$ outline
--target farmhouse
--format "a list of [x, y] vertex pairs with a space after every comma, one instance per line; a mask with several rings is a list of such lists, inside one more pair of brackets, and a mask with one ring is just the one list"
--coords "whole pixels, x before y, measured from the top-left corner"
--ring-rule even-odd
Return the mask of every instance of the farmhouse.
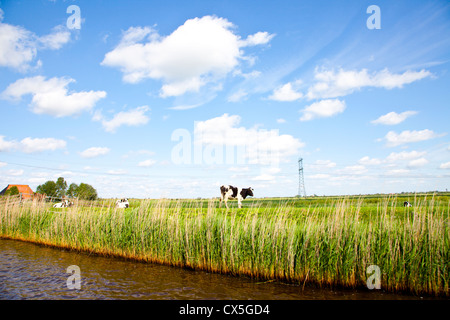
[[31, 188], [27, 185], [22, 185], [8, 184], [8, 186], [1, 191], [0, 194], [0, 195], [4, 195], [8, 189], [9, 189], [15, 186], [16, 187], [18, 188], [19, 192], [19, 193], [22, 197], [22, 199], [30, 199], [32, 198], [34, 193]]

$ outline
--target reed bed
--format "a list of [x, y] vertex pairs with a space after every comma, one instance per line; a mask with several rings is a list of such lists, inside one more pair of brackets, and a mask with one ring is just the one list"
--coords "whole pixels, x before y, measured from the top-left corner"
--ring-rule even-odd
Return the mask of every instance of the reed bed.
[[101, 205], [85, 204], [63, 209], [55, 209], [45, 203], [20, 203], [11, 198], [0, 200], [0, 237], [24, 240], [65, 248], [195, 269], [234, 275], [243, 275], [262, 280], [277, 280], [301, 285], [310, 284], [325, 286], [354, 288], [366, 286], [368, 265], [377, 265], [381, 270], [381, 288], [387, 291], [449, 296], [450, 241], [449, 202], [427, 198], [415, 199], [413, 208], [402, 208], [395, 198], [385, 197], [369, 207], [365, 206], [363, 200], [344, 198], [305, 207], [299, 207], [289, 200], [279, 202], [272, 206], [266, 206], [263, 199], [254, 201], [244, 208], [218, 208], [218, 201], [160, 200], [148, 200], [134, 201], [129, 209], [116, 209], [106, 202]]

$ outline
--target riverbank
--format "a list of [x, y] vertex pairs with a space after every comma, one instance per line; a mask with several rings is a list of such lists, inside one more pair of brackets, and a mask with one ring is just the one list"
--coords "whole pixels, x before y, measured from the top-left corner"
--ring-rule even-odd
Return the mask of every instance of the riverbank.
[[245, 275], [262, 281], [275, 280], [298, 284], [312, 283], [319, 286], [352, 288], [367, 287], [367, 269], [371, 264], [380, 268], [381, 288], [390, 292], [405, 292], [416, 295], [449, 296], [449, 271], [450, 251], [449, 202], [424, 198], [415, 200], [413, 208], [404, 208], [393, 198], [381, 198], [373, 205], [367, 207], [362, 199], [342, 199], [313, 206], [301, 207], [290, 201], [282, 201], [270, 206], [263, 200], [248, 202], [245, 208], [219, 209], [214, 201], [203, 202], [186, 200], [148, 200], [134, 201], [128, 209], [116, 209], [107, 205], [76, 206], [62, 209], [51, 208], [47, 203], [22, 203], [3, 201], [0, 208], [1, 237], [24, 240], [54, 246], [169, 265], [234, 275]]

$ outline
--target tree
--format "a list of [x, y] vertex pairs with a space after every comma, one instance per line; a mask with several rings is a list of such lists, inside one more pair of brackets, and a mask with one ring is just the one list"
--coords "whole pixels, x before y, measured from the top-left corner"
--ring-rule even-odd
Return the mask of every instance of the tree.
[[78, 186], [76, 183], [71, 183], [69, 186], [69, 187], [66, 194], [67, 194], [68, 197], [74, 198], [78, 196], [77, 192]]
[[91, 185], [84, 183], [80, 183], [80, 184], [76, 190], [77, 195], [80, 199], [89, 200], [96, 200], [98, 196], [97, 195], [97, 191]]
[[19, 190], [17, 186], [14, 186], [12, 187], [7, 190], [6, 189], [5, 195], [19, 195]]
[[56, 182], [56, 195], [61, 198], [62, 198], [65, 196], [67, 187], [67, 183], [64, 179], [63, 177], [59, 177]]
[[54, 181], [49, 180], [42, 185], [39, 185], [36, 190], [36, 192], [41, 194], [45, 194], [48, 196], [52, 197], [56, 196], [57, 191], [56, 184]]

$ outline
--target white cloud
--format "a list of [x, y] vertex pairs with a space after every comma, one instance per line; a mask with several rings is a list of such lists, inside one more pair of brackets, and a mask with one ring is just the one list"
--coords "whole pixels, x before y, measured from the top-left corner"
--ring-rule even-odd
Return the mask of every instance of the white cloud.
[[414, 130], [415, 131], [408, 131], [410, 130], [403, 131], [399, 134], [393, 131], [389, 131], [386, 135], [385, 138], [387, 146], [392, 147], [398, 146], [404, 144], [423, 141], [429, 140], [435, 138], [442, 136], [442, 134], [438, 134], [428, 129], [418, 131]]
[[30, 104], [32, 112], [39, 114], [47, 114], [56, 117], [61, 117], [75, 115], [92, 109], [98, 100], [107, 96], [105, 91], [85, 91], [68, 93], [67, 85], [76, 81], [70, 78], [59, 78], [55, 77], [47, 80], [42, 76], [33, 77], [20, 79], [8, 86], [2, 94], [2, 98], [7, 99], [20, 100], [23, 95], [32, 94], [31, 104]]
[[66, 141], [58, 139], [52, 138], [32, 138], [28, 137], [23, 139], [19, 142], [14, 140], [10, 141], [5, 141], [4, 136], [0, 136], [0, 152], [5, 151], [21, 151], [27, 153], [32, 153], [46, 151], [54, 151], [58, 149], [64, 149], [66, 146]]
[[394, 152], [393, 152], [386, 157], [386, 161], [389, 162], [406, 161], [404, 160], [409, 161], [422, 157], [427, 154], [426, 153], [425, 151], [420, 152], [418, 151], [414, 151], [406, 152], [408, 151], [403, 151], [398, 153]]
[[323, 100], [314, 103], [306, 107], [302, 110], [303, 114], [299, 121], [308, 121], [317, 118], [326, 117], [330, 117], [343, 112], [346, 107], [345, 101], [342, 101], [338, 99], [326, 99], [328, 100]]
[[336, 163], [331, 161], [332, 160], [317, 160], [312, 164], [313, 168], [318, 169], [328, 168], [332, 168], [336, 166]]
[[142, 125], [147, 124], [150, 119], [146, 114], [150, 109], [148, 106], [143, 106], [127, 111], [122, 111], [115, 114], [111, 120], [105, 120], [103, 116], [102, 116], [100, 112], [96, 112], [93, 117], [93, 121], [101, 121], [103, 128], [108, 132], [114, 133], [119, 127], [124, 125], [129, 126], [138, 126]]
[[316, 83], [309, 88], [306, 96], [310, 99], [319, 99], [339, 97], [347, 95], [364, 87], [373, 87], [389, 89], [397, 88], [401, 88], [405, 85], [422, 79], [431, 76], [430, 71], [422, 70], [417, 72], [413, 71], [407, 71], [401, 74], [395, 74], [391, 73], [386, 69], [369, 74], [366, 68], [360, 71], [348, 71], [341, 69], [337, 72], [333, 70], [323, 70], [319, 71], [316, 68], [315, 77]]
[[395, 125], [400, 123], [407, 119], [409, 117], [418, 113], [415, 111], [406, 111], [399, 114], [395, 112], [391, 112], [385, 115], [379, 117], [378, 119], [371, 121], [374, 124]]
[[450, 169], [450, 162], [445, 162], [447, 163], [442, 163], [439, 168], [442, 169]]
[[156, 161], [152, 159], [149, 159], [142, 161], [138, 163], [138, 166], [141, 167], [149, 167], [155, 164], [156, 162]]
[[201, 87], [224, 77], [238, 66], [240, 61], [246, 59], [241, 49], [246, 46], [265, 44], [274, 36], [264, 32], [259, 32], [250, 36], [245, 40], [241, 40], [239, 36], [233, 33], [234, 25], [225, 19], [213, 16], [205, 16], [201, 18], [189, 19], [169, 35], [165, 37], [160, 36], [156, 31], [151, 28], [131, 27], [124, 33], [120, 42], [114, 49], [106, 54], [101, 65], [119, 68], [123, 73], [123, 81], [131, 83], [136, 83], [148, 78], [162, 81], [163, 85], [160, 92], [160, 97], [178, 96], [188, 92], [198, 92]]
[[110, 149], [106, 147], [91, 147], [81, 152], [80, 155], [84, 158], [92, 158], [107, 154], [108, 153], [110, 152]]
[[238, 115], [232, 115], [224, 114], [224, 115], [204, 121], [196, 122], [194, 132], [197, 144], [223, 147], [227, 146], [236, 147], [243, 152], [246, 159], [251, 164], [263, 164], [278, 163], [285, 160], [290, 156], [297, 155], [300, 148], [304, 147], [304, 143], [290, 135], [280, 134], [278, 130], [266, 130], [255, 127], [252, 128], [238, 127], [241, 119]]
[[301, 81], [297, 81], [293, 83], [290, 82], [281, 86], [281, 87], [276, 88], [271, 96], [269, 96], [269, 99], [277, 101], [294, 101], [302, 98], [303, 94], [302, 93], [297, 91], [296, 87], [300, 84], [301, 84]]
[[227, 100], [230, 102], [237, 102], [241, 101], [248, 96], [248, 92], [247, 92], [244, 90], [241, 89], [236, 92], [230, 95]]
[[52, 138], [32, 138], [28, 137], [20, 141], [20, 148], [23, 152], [28, 153], [40, 152], [45, 151], [53, 151], [58, 149], [62, 149], [66, 147], [66, 141]]
[[16, 147], [16, 142], [12, 141], [6, 141], [4, 138], [4, 136], [0, 136], [0, 152], [10, 151]]
[[286, 120], [282, 118], [280, 118], [275, 121], [280, 124], [286, 123]]
[[382, 163], [382, 160], [375, 158], [371, 158], [367, 156], [366, 156], [362, 158], [358, 161], [359, 164], [366, 165], [378, 165]]
[[65, 44], [70, 41], [70, 37], [71, 35], [69, 31], [65, 27], [61, 26], [58, 26], [53, 29], [53, 33], [38, 38], [38, 43], [39, 43], [41, 47], [50, 49], [55, 50], [59, 49]]
[[0, 167], [3, 167], [7, 165], [7, 163], [3, 162], [0, 161]]
[[343, 169], [341, 169], [337, 171], [338, 173], [347, 174], [354, 174], [359, 175], [364, 173], [368, 171], [366, 167], [363, 165], [354, 165], [352, 166], [347, 166]]
[[6, 172], [6, 175], [11, 176], [22, 176], [24, 174], [24, 170], [20, 169], [16, 170], [17, 169], [11, 169]]
[[[64, 26], [56, 26], [51, 33], [40, 37], [22, 27], [8, 24], [2, 22], [3, 10], [0, 14], [0, 66], [13, 68], [22, 72], [29, 70], [32, 67], [31, 64], [36, 57], [38, 50], [50, 49], [53, 50], [59, 49], [65, 44], [70, 41], [70, 33]], [[40, 66], [41, 62], [39, 60], [35, 66]]]
[[257, 45], [266, 44], [276, 35], [274, 34], [270, 34], [267, 32], [258, 32], [256, 33], [248, 36], [245, 41], [240, 41], [240, 45], [243, 46], [253, 46]]
[[408, 163], [408, 167], [410, 168], [414, 168], [421, 167], [425, 165], [430, 162], [426, 159], [424, 158], [420, 158], [418, 159], [412, 160]]

